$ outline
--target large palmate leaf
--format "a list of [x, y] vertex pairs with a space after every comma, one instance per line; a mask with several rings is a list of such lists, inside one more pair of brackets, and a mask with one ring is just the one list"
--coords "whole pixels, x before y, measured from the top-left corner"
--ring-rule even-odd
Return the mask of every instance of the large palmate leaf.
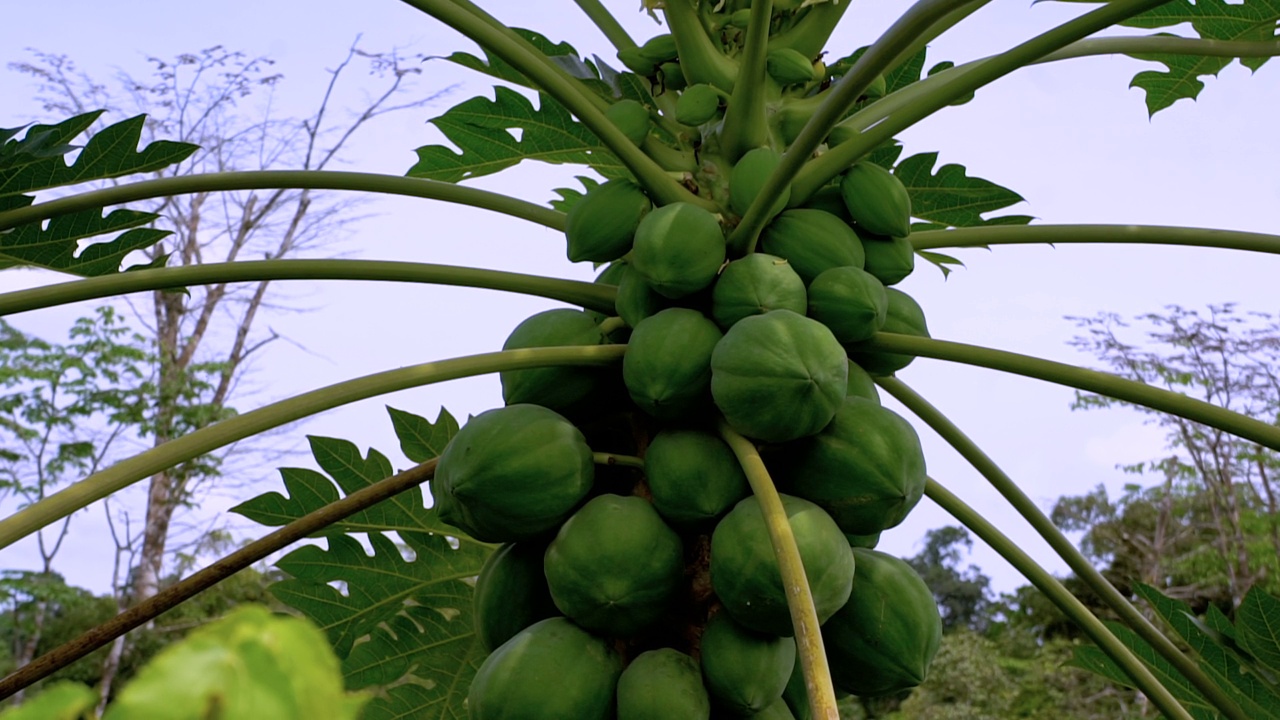
[[[140, 227], [159, 219], [158, 214], [119, 209], [105, 216], [99, 208], [51, 218], [46, 229], [39, 223], [28, 223], [0, 236], [0, 269], [15, 266], [34, 266], [88, 277], [118, 272], [125, 257], [132, 252], [150, 247], [172, 233], [165, 230]], [[128, 230], [108, 241], [91, 244], [80, 251], [78, 240]]]
[[1027, 224], [1032, 217], [1019, 215], [984, 218], [983, 214], [995, 211], [1023, 201], [1023, 197], [1013, 191], [987, 180], [968, 176], [965, 167], [957, 164], [946, 164], [934, 170], [938, 156], [935, 151], [915, 155], [902, 160], [895, 167], [894, 174], [906, 187], [910, 194], [913, 216], [931, 222], [936, 228], [1008, 224]]
[[1280, 599], [1268, 595], [1255, 587], [1247, 594], [1237, 612], [1237, 640], [1247, 653], [1280, 677]]

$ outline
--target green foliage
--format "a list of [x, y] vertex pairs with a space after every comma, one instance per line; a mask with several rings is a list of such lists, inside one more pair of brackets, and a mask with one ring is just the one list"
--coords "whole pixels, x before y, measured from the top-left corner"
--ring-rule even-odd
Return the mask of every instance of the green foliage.
[[973, 541], [967, 530], [959, 526], [947, 526], [926, 531], [923, 549], [914, 557], [907, 559], [908, 564], [920, 575], [932, 592], [942, 618], [944, 633], [966, 629], [981, 632], [986, 629], [991, 612], [990, 579], [975, 564], [961, 570], [960, 565], [962, 554], [972, 550]]

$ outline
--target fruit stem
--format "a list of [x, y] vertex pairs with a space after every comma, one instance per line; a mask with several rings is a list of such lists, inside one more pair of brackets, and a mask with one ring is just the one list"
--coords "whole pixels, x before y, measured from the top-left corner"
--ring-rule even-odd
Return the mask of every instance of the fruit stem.
[[574, 0], [580, 8], [614, 46], [618, 51], [638, 46], [618, 21], [598, 0]]
[[357, 401], [400, 390], [466, 377], [518, 369], [558, 366], [601, 366], [616, 363], [625, 354], [626, 345], [597, 345], [519, 349], [488, 353], [420, 364], [377, 373], [331, 385], [279, 401], [200, 429], [123, 460], [27, 507], [0, 521], [0, 550], [40, 529], [134, 483], [181, 463], [243, 439], [298, 420]]
[[1201, 691], [1225, 716], [1234, 720], [1248, 720], [1247, 716], [1235, 702], [1203, 672], [1197, 663], [1183, 653], [1117, 590], [1071, 543], [1053, 523], [1007, 474], [947, 417], [902, 381], [891, 378], [877, 378], [876, 383], [891, 394], [932, 428], [986, 478], [990, 483], [1044, 539], [1099, 598], [1103, 600], [1122, 620]]
[[719, 432], [736, 456], [760, 505], [773, 549], [778, 562], [794, 630], [808, 697], [814, 718], [818, 720], [840, 720], [817, 614], [809, 584], [790, 523], [780, 497], [757, 449], [752, 443], [720, 419], [718, 426]]
[[619, 466], [640, 469], [644, 468], [644, 459], [634, 456], [600, 452], [593, 452], [593, 462], [600, 465]]
[[982, 247], [1005, 244], [1117, 243], [1154, 244], [1220, 248], [1280, 254], [1280, 235], [1213, 229], [1165, 226], [1119, 225], [1064, 225], [989, 226], [913, 233], [910, 238], [915, 250], [942, 248]]
[[1137, 657], [1077, 598], [1068, 591], [1062, 584], [980, 514], [933, 479], [927, 478], [925, 494], [995, 550], [1023, 575], [1067, 616], [1134, 681], [1134, 686], [1147, 696], [1166, 717], [1184, 719], [1193, 717]]
[[[602, 334], [607, 335], [617, 330], [627, 327], [626, 321], [618, 316], [612, 316], [606, 318], [599, 323], [598, 328]], [[611, 307], [607, 312], [614, 311]]]
[[828, 40], [844, 14], [853, 3], [852, 0], [838, 0], [808, 7], [805, 15], [791, 27], [776, 34], [769, 41], [769, 48], [791, 48], [810, 58], [816, 57], [824, 48]]
[[243, 261], [139, 270], [100, 276], [0, 294], [0, 317], [65, 304], [143, 291], [238, 282], [285, 280], [352, 280], [406, 282], [482, 288], [529, 294], [566, 302], [601, 312], [613, 313], [616, 286], [492, 270], [421, 263], [361, 260], [279, 259], [275, 260]]
[[747, 151], [767, 144], [769, 135], [765, 112], [765, 86], [772, 82], [766, 70], [769, 33], [773, 4], [772, 0], [755, 0], [751, 8], [743, 54], [740, 61], [738, 77], [726, 110], [721, 140], [722, 147], [730, 162], [736, 162]]
[[737, 72], [736, 62], [721, 53], [708, 35], [702, 21], [694, 7], [693, 0], [667, 0], [663, 7], [663, 12], [675, 41], [681, 67], [689, 85], [700, 84], [710, 84], [726, 91], [733, 89]]

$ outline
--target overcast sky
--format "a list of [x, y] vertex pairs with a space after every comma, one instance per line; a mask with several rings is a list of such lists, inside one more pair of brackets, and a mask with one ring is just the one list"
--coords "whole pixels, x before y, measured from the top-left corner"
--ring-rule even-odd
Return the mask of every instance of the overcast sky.
[[[1280, 107], [1280, 73], [1270, 64], [1254, 76], [1236, 63], [1212, 79], [1197, 102], [1182, 101], [1149, 121], [1140, 89], [1127, 89], [1133, 74], [1156, 66], [1126, 58], [1089, 58], [1028, 68], [979, 93], [975, 102], [948, 110], [901, 136], [907, 155], [928, 151], [1021, 193], [1028, 201], [1009, 209], [1047, 223], [1122, 223], [1198, 226], [1273, 233], [1280, 200], [1280, 150], [1272, 125]], [[923, 305], [933, 336], [1085, 364], [1093, 361], [1066, 346], [1075, 329], [1064, 316], [1091, 316], [1106, 309], [1127, 316], [1174, 304], [1195, 307], [1231, 301], [1251, 310], [1276, 312], [1280, 257], [1239, 252], [1132, 246], [1007, 247], [958, 253], [968, 266], [947, 278], [925, 263], [900, 286]], [[0, 27], [0, 61], [26, 60], [25, 47], [69, 55], [85, 70], [106, 77], [118, 69], [140, 75], [148, 55], [166, 57], [219, 44], [274, 59], [285, 78], [275, 101], [287, 112], [304, 113], [358, 32], [362, 47], [443, 55], [475, 46], [446, 27], [395, 0], [227, 0], [214, 4], [135, 0], [124, 5], [80, 0], [8, 3]], [[241, 411], [347, 378], [424, 361], [496, 350], [519, 320], [556, 303], [487, 291], [385, 284], [325, 283], [301, 288], [295, 283], [278, 289], [314, 312], [270, 315], [263, 323], [290, 339], [265, 352], [251, 381], [261, 392], [235, 403]], [[1059, 495], [1082, 493], [1102, 482], [1114, 490], [1130, 479], [1113, 467], [1159, 454], [1163, 438], [1134, 412], [1072, 413], [1072, 390], [979, 369], [921, 359], [899, 375], [952, 417], [1045, 508]], [[446, 263], [590, 279], [591, 267], [566, 261], [562, 236], [539, 226], [441, 203], [395, 198], [371, 202], [344, 250], [354, 257]], [[403, 466], [384, 404], [434, 417], [442, 405], [461, 418], [501, 404], [496, 376], [405, 392], [327, 413], [288, 433], [287, 441], [301, 445], [305, 433], [339, 437], [382, 450]], [[491, 81], [439, 60], [427, 64], [421, 92], [463, 85], [440, 105], [386, 119], [351, 145], [350, 169], [403, 174], [414, 162], [413, 148], [442, 140], [426, 121], [469, 96], [492, 95]], [[1006, 48], [1083, 11], [1082, 5], [995, 1], [932, 45], [928, 63], [969, 60]], [[1056, 573], [1066, 568], [955, 453], [918, 422], [931, 474], [978, 508]], [[609, 45], [569, 0], [505, 1], [480, 4], [511, 26], [532, 27], [583, 52], [612, 58]], [[81, 516], [58, 564], [71, 583], [106, 590], [110, 569], [100, 510]], [[884, 0], [857, 0], [828, 48], [836, 58], [875, 39], [906, 4]], [[583, 169], [527, 164], [474, 184], [542, 203]], [[0, 69], [0, 127], [53, 118], [40, 114], [28, 78]], [[902, 526], [885, 533], [882, 550], [913, 555], [925, 531], [952, 521], [926, 499]], [[42, 311], [9, 318], [19, 328], [59, 341], [85, 306]], [[663, 31], [627, 0], [605, 1], [639, 41]], [[972, 557], [1003, 591], [1023, 582], [994, 552], [980, 546]], [[51, 274], [0, 272], [0, 291], [55, 281]], [[34, 545], [25, 542], [4, 551], [0, 567], [34, 567]], [[260, 492], [279, 486], [271, 468], [248, 469]]]

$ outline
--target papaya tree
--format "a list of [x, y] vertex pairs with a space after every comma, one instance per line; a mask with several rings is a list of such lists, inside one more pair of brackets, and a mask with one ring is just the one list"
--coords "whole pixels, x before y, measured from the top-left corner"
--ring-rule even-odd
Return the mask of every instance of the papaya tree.
[[[386, 455], [335, 438], [310, 438], [319, 471], [283, 468], [285, 490], [244, 500], [237, 512], [278, 529], [0, 680], [0, 694], [11, 693], [253, 562], [310, 535], [324, 538], [281, 557], [272, 595], [324, 629], [350, 689], [368, 693], [363, 717], [578, 718], [838, 718], [837, 692], [871, 699], [921, 684], [939, 647], [943, 627], [933, 593], [908, 563], [873, 548], [927, 496], [1016, 567], [1094, 643], [1080, 662], [1137, 691], [1169, 719], [1280, 717], [1272, 603], [1245, 603], [1261, 621], [1189, 635], [1185, 612], [1139, 588], [1173, 632], [1164, 630], [1102, 576], [1009, 476], [957, 426], [899, 376], [920, 356], [1000, 370], [1156, 409], [1279, 450], [1280, 427], [1176, 392], [1028, 355], [931, 338], [927, 308], [896, 286], [921, 265], [955, 266], [943, 248], [1067, 242], [1159, 244], [1277, 253], [1280, 235], [1142, 225], [1049, 225], [1001, 212], [1021, 196], [926, 154], [904, 155], [900, 135], [1027, 65], [1114, 53], [1160, 60], [1169, 70], [1135, 77], [1157, 112], [1237, 58], [1253, 70], [1279, 51], [1274, 4], [1111, 0], [1012, 46], [964, 63], [926, 61], [927, 46], [987, 4], [982, 0], [919, 0], [862, 49], [825, 47], [853, 3], [816, 0], [646, 0], [664, 32], [638, 42], [598, 0], [576, 2], [617, 51], [588, 57], [544, 32], [516, 28], [468, 0], [402, 0], [481, 47], [448, 59], [501, 82], [492, 96], [469, 99], [434, 121], [454, 147], [422, 146], [406, 177], [334, 171], [216, 173], [121, 182], [110, 188], [38, 200], [35, 192], [169, 167], [196, 149], [164, 140], [137, 148], [139, 118], [94, 133], [70, 165], [62, 158], [93, 118], [5, 131], [0, 163], [0, 262], [59, 270], [84, 279], [0, 295], [0, 315], [143, 290], [283, 279], [414, 282], [494, 289], [563, 302], [520, 322], [499, 351], [397, 368], [319, 388], [189, 433], [103, 470], [0, 521], [0, 548], [174, 464], [312, 414], [405, 388], [497, 372], [505, 404], [467, 419], [390, 411], [403, 454], [417, 465], [397, 473]], [[469, 205], [563, 232], [566, 257], [602, 267], [595, 283], [448, 265], [372, 260], [247, 260], [194, 267], [125, 267], [128, 254], [159, 241], [152, 214], [112, 207], [182, 193], [272, 187], [387, 193]], [[885, 392], [975, 466], [1123, 624], [1106, 624], [989, 520], [928, 473], [917, 425], [879, 401]], [[564, 190], [549, 206], [460, 183], [510, 169], [525, 158], [590, 167], [598, 178]], [[1130, 32], [1187, 25], [1188, 36]], [[113, 235], [76, 253], [82, 239]]]

